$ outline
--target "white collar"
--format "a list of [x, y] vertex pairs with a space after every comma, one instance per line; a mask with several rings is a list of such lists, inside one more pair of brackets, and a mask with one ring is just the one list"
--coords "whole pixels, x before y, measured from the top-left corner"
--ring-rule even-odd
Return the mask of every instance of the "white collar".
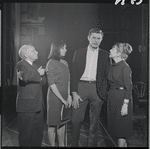
[[98, 48], [93, 50], [93, 48], [92, 50], [90, 46], [88, 46], [88, 50], [93, 51], [93, 52], [96, 51], [96, 53], [99, 49], [99, 46]]
[[29, 64], [33, 65], [33, 62], [30, 61], [26, 59], [25, 62], [26, 60]]

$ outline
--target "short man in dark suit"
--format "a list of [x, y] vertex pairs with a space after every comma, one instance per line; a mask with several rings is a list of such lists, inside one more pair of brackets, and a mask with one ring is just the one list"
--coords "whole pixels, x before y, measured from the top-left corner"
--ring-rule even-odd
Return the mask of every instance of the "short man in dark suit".
[[40, 146], [42, 145], [43, 131], [43, 100], [42, 85], [46, 83], [46, 79], [44, 75], [45, 71], [46, 70], [40, 67], [39, 69], [35, 64], [34, 66], [33, 62], [37, 59], [38, 59], [38, 53], [33, 46], [29, 45], [24, 45], [20, 48], [19, 53], [19, 55], [22, 60], [17, 63], [17, 73], [18, 87], [18, 91], [16, 103], [16, 109], [18, 113], [17, 118], [18, 127], [19, 133], [19, 146]]
[[89, 43], [89, 44], [87, 48], [80, 49], [75, 52], [72, 64], [71, 75], [71, 90], [73, 98], [72, 106], [73, 104], [72, 113], [72, 146], [79, 146], [80, 128], [81, 123], [84, 119], [84, 117], [87, 105], [90, 101], [90, 128], [89, 135], [88, 146], [93, 146], [93, 147], [98, 145], [98, 133], [99, 123], [100, 113], [103, 102], [106, 98], [108, 85], [107, 84], [107, 75], [109, 68], [109, 53], [106, 51], [99, 48], [101, 42], [103, 38], [103, 33], [102, 29], [94, 28], [89, 31], [88, 39]]

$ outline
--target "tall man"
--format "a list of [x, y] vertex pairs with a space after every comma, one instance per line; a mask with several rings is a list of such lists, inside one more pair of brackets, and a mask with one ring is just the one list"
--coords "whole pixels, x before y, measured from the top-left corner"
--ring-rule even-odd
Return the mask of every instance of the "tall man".
[[38, 53], [33, 46], [29, 45], [24, 45], [20, 48], [19, 53], [19, 55], [22, 60], [17, 63], [17, 67], [18, 85], [18, 92], [16, 104], [16, 108], [18, 113], [17, 118], [18, 127], [19, 133], [19, 145], [22, 146], [41, 146], [42, 142], [43, 134], [43, 100], [42, 85], [46, 83], [46, 80], [44, 76], [45, 70], [41, 67], [39, 68], [32, 63], [38, 58]]
[[89, 43], [88, 47], [81, 49], [80, 49], [75, 52], [72, 64], [71, 75], [71, 90], [73, 98], [73, 102], [72, 103], [73, 107], [72, 114], [72, 146], [78, 146], [79, 144], [80, 130], [81, 123], [84, 119], [84, 117], [87, 105], [90, 101], [90, 131], [89, 135], [88, 146], [93, 146], [93, 147], [98, 145], [98, 134], [99, 122], [98, 124], [101, 109], [103, 102], [106, 98], [107, 92], [107, 75], [109, 67], [109, 54], [108, 52], [101, 49], [99, 47], [103, 38], [103, 33], [102, 29], [94, 28], [89, 31], [88, 38]]

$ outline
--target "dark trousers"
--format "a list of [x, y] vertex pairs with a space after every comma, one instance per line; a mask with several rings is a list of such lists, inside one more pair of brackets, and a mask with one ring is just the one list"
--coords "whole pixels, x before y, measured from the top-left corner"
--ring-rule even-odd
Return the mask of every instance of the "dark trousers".
[[17, 121], [19, 133], [19, 146], [40, 146], [42, 145], [43, 131], [43, 111], [38, 111], [40, 112], [19, 112], [17, 117]]
[[98, 138], [99, 122], [101, 107], [103, 103], [103, 102], [98, 96], [96, 90], [96, 84], [90, 84], [82, 82], [79, 82], [78, 85], [78, 93], [81, 98], [84, 101], [79, 101], [79, 108], [77, 109], [72, 108], [72, 119], [71, 117], [72, 125], [72, 146], [74, 146], [78, 147], [79, 145], [80, 129], [81, 123], [84, 119], [85, 113], [87, 106], [88, 102], [90, 102], [90, 126], [89, 135], [88, 144], [89, 148], [91, 146], [93, 147], [98, 146]]

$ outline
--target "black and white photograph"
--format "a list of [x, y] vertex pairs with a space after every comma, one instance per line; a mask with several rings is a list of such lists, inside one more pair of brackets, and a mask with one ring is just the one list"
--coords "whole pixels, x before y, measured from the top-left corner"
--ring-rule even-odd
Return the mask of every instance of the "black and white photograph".
[[1, 38], [0, 45], [0, 70], [1, 112], [0, 116], [1, 126], [1, 147], [28, 147], [26, 148], [39, 147], [43, 148], [50, 147], [126, 147], [149, 147], [149, 111], [150, 80], [149, 67], [149, 59], [150, 55], [149, 50], [149, 27], [150, 16], [149, 7], [150, 5], [148, 0], [108, 0], [96, 2], [94, 1], [55, 1], [31, 2], [4, 2], [0, 4], [0, 23], [1, 27], [0, 34]]

